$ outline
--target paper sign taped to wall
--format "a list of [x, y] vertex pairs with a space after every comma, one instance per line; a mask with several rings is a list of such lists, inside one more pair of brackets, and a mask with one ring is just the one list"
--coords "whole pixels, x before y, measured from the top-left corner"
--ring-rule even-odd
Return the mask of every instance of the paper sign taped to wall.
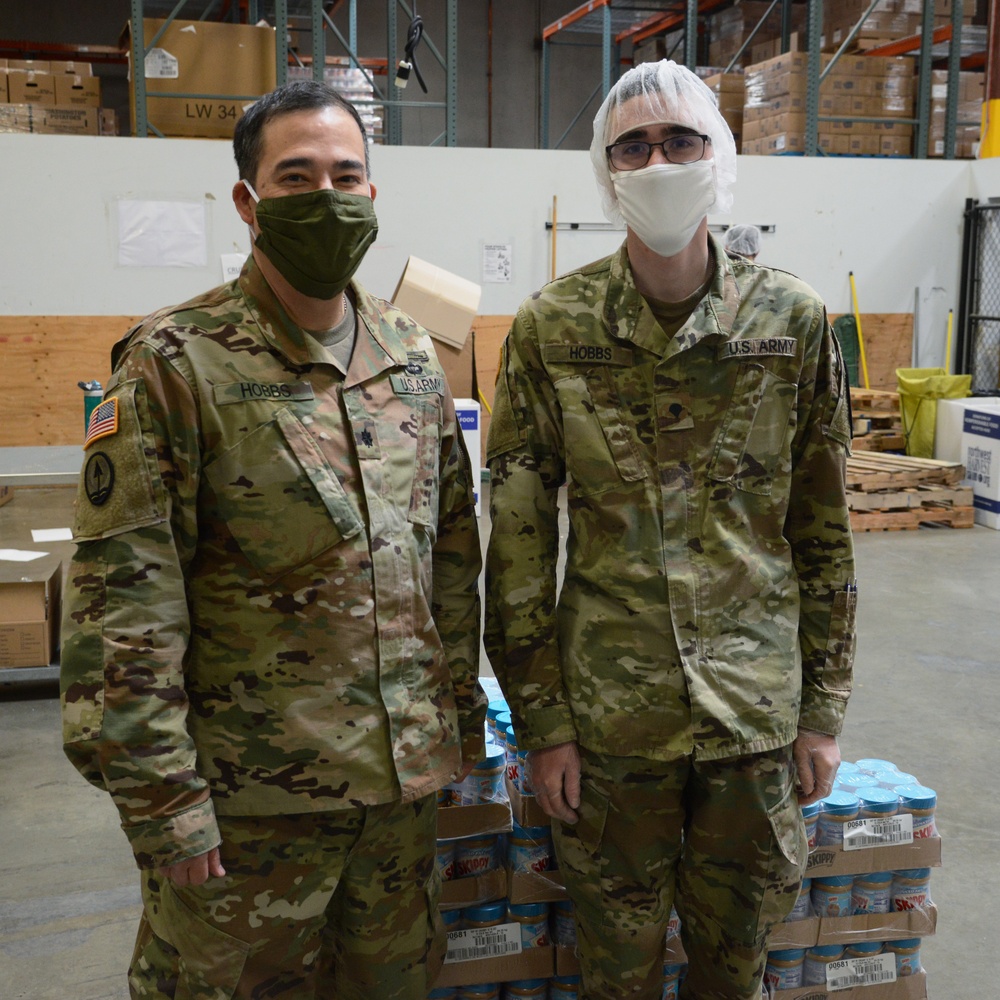
[[205, 267], [207, 262], [206, 210], [204, 202], [196, 202], [120, 199], [118, 203], [119, 267]]

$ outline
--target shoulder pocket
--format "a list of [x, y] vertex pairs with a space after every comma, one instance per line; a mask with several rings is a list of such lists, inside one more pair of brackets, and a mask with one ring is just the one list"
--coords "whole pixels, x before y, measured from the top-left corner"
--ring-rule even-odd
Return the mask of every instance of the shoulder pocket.
[[104, 431], [85, 449], [75, 512], [74, 540], [79, 542], [103, 538], [164, 521], [167, 508], [166, 493], [158, 468], [155, 439], [152, 432], [144, 384], [140, 379], [121, 383], [106, 394], [104, 403], [114, 402]]
[[205, 469], [205, 475], [214, 492], [220, 520], [225, 523], [243, 553], [265, 582], [272, 582], [298, 566], [314, 561], [319, 554], [362, 530], [362, 523], [333, 469], [327, 463], [300, 420], [289, 408], [279, 410], [274, 418], [243, 437], [240, 442]]

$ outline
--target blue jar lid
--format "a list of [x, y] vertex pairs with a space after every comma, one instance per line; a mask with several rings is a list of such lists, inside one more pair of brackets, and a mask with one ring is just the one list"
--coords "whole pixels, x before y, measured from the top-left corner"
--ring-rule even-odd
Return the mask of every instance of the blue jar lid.
[[903, 785], [918, 784], [920, 783], [917, 777], [909, 773], [896, 771], [894, 784]]
[[886, 947], [892, 950], [900, 949], [919, 948], [922, 939], [918, 937], [916, 938], [891, 940], [886, 942]]
[[543, 979], [526, 979], [524, 980], [513, 980], [506, 983], [508, 987], [523, 989], [538, 989], [546, 985], [547, 980]]
[[488, 703], [486, 716], [488, 720], [495, 720], [498, 715], [503, 712], [510, 714], [508, 703], [504, 700], [493, 700]]
[[895, 790], [905, 807], [923, 809], [930, 809], [936, 807], [937, 793], [932, 789], [919, 784], [907, 784], [899, 786]]
[[858, 941], [847, 946], [857, 955], [871, 955], [880, 953], [883, 946], [883, 941]]
[[884, 770], [896, 771], [898, 769], [895, 763], [888, 760], [876, 758], [866, 758], [855, 761], [856, 766], [862, 771], [871, 773], [875, 771]]
[[877, 787], [879, 784], [879, 778], [875, 775], [859, 771], [854, 774], [842, 777], [838, 774], [836, 782], [836, 787], [844, 791], [858, 790], [869, 787]]
[[502, 730], [504, 727], [512, 724], [512, 715], [508, 708], [498, 712], [494, 719], [495, 725], [498, 730]]
[[821, 811], [827, 813], [835, 815], [852, 815], [859, 807], [859, 801], [857, 795], [844, 791], [835, 791], [821, 801]]
[[440, 911], [442, 920], [446, 927], [459, 923], [461, 920], [463, 915], [461, 909], [443, 909]]
[[837, 770], [837, 777], [848, 774], [856, 774], [860, 770], [856, 763], [845, 761], [841, 761]]
[[508, 913], [512, 916], [517, 916], [537, 918], [545, 918], [548, 914], [548, 903], [541, 903], [508, 904]]
[[855, 876], [857, 880], [867, 882], [884, 882], [891, 881], [893, 875], [893, 871], [883, 871], [879, 872], [873, 872], [861, 874]]
[[498, 919], [503, 920], [506, 915], [506, 904], [504, 900], [500, 900], [462, 909], [462, 916], [464, 920], [480, 922], [484, 922]]
[[820, 809], [820, 801], [814, 801], [814, 802], [804, 805], [801, 808], [802, 815], [804, 819], [810, 819], [819, 815]]
[[504, 763], [505, 757], [505, 750], [495, 743], [490, 742], [485, 745], [485, 758], [476, 765], [480, 768], [491, 768], [500, 766]]
[[929, 879], [931, 875], [931, 868], [925, 868], [895, 870], [894, 874], [903, 878], [908, 878], [916, 880]]
[[514, 749], [517, 747], [517, 741], [513, 725], [508, 724], [507, 726], [500, 728], [504, 735], [505, 742], [509, 748]]
[[523, 827], [513, 820], [511, 836], [518, 839], [525, 839], [548, 842], [551, 836], [551, 826], [539, 826]]
[[896, 791], [876, 786], [874, 787], [858, 789], [857, 795], [859, 800], [860, 808], [868, 812], [889, 814], [895, 812], [899, 804], [899, 797]]
[[814, 888], [817, 887], [823, 889], [842, 889], [851, 887], [853, 884], [854, 875], [830, 875], [832, 876], [814, 877], [812, 884]]
[[805, 948], [795, 948], [772, 951], [768, 952], [767, 957], [769, 960], [773, 958], [778, 961], [798, 961], [804, 959], [805, 953]]
[[684, 963], [669, 961], [665, 961], [663, 967], [663, 973], [664, 977], [679, 977], [684, 967]]
[[844, 948], [840, 945], [832, 944], [834, 945], [816, 945], [808, 949], [807, 954], [817, 957], [826, 958], [841, 958]]

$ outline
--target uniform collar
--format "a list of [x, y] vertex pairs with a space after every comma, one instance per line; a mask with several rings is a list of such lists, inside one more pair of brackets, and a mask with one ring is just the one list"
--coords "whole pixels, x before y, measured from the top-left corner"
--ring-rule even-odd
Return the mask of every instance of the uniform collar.
[[[237, 281], [249, 310], [268, 344], [296, 367], [330, 363], [328, 352], [320, 342], [295, 324], [274, 293], [250, 254]], [[379, 374], [389, 368], [407, 365], [406, 348], [393, 328], [384, 319], [375, 299], [353, 278], [349, 287], [354, 296], [358, 320], [357, 339], [344, 386], [355, 385]]]
[[612, 258], [608, 287], [604, 305], [604, 317], [611, 334], [665, 358], [710, 339], [724, 340], [729, 339], [740, 302], [740, 295], [731, 264], [719, 242], [709, 233], [715, 265], [709, 288], [684, 325], [672, 339], [666, 337], [636, 286], [625, 242]]

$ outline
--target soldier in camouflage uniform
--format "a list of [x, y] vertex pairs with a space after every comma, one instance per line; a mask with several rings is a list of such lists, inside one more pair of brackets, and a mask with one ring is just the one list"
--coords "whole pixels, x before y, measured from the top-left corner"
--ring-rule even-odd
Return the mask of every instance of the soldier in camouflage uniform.
[[144, 320], [114, 349], [114, 376], [89, 430], [74, 532], [78, 547], [68, 578], [61, 685], [66, 753], [87, 779], [112, 795], [142, 875], [143, 915], [129, 975], [132, 997], [424, 999], [444, 955], [435, 860], [436, 791], [481, 758], [485, 697], [478, 684], [480, 552], [469, 465], [451, 397], [429, 335], [402, 312], [368, 294], [352, 277], [376, 231], [363, 126], [354, 108], [321, 83], [282, 87], [253, 106], [237, 126], [235, 205], [256, 239], [239, 279]]
[[[799, 805], [828, 793], [839, 759], [837, 743], [851, 686], [854, 633], [853, 551], [843, 479], [850, 429], [844, 373], [823, 305], [807, 285], [787, 273], [728, 257], [706, 228], [708, 211], [729, 211], [736, 161], [733, 139], [707, 87], [685, 68], [666, 62], [638, 66], [619, 81], [597, 116], [592, 156], [612, 219], [620, 209], [629, 229], [619, 252], [553, 281], [521, 305], [503, 349], [487, 450], [491, 479], [492, 534], [487, 555], [487, 650], [514, 714], [519, 744], [527, 747], [535, 794], [552, 819], [557, 856], [576, 914], [585, 998], [660, 998], [665, 928], [676, 904], [690, 968], [680, 994], [690, 1000], [758, 1000], [768, 935], [794, 904], [808, 852]], [[557, 493], [566, 485], [569, 526], [561, 590], [557, 584], [559, 541]]]

